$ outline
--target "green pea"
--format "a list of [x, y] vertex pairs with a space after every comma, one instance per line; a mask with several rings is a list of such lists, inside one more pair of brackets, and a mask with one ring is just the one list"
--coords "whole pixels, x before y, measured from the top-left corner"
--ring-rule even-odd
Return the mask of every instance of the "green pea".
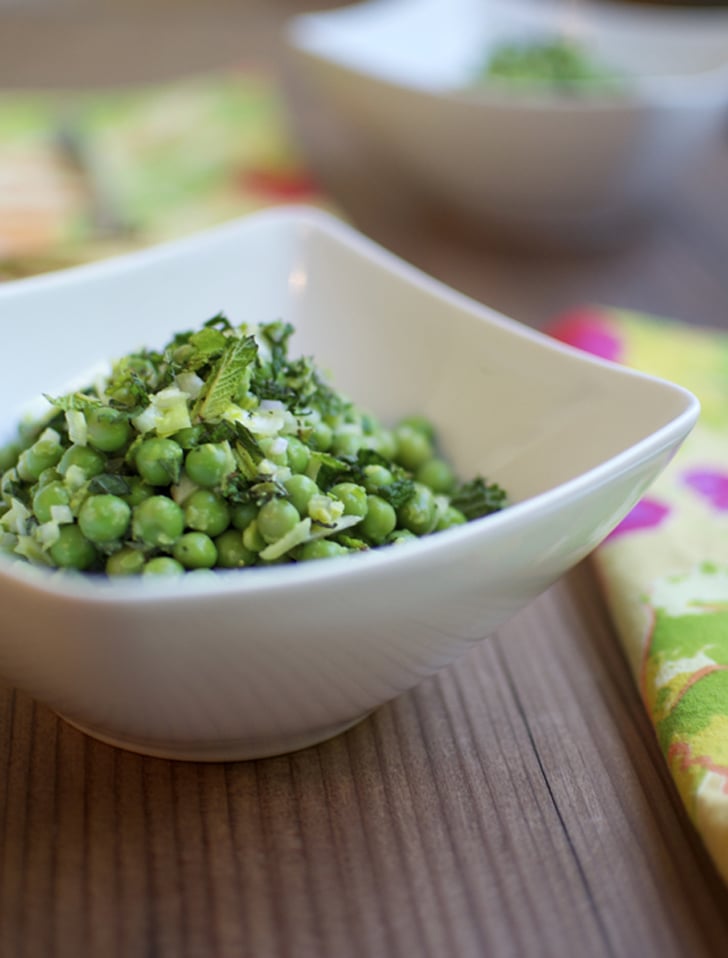
[[122, 498], [112, 495], [102, 494], [89, 496], [84, 502], [79, 512], [78, 519], [78, 524], [85, 537], [95, 544], [102, 544], [109, 543], [121, 538], [128, 528], [131, 516], [131, 508]]
[[16, 465], [21, 449], [17, 443], [11, 443], [0, 447], [0, 474], [12, 468]]
[[203, 532], [194, 531], [183, 534], [174, 544], [173, 557], [187, 569], [210, 569], [217, 563], [217, 549], [212, 539]]
[[153, 486], [168, 486], [178, 481], [180, 477], [183, 458], [184, 454], [182, 448], [173, 440], [165, 438], [150, 438], [140, 444], [136, 451], [135, 462], [137, 470], [142, 479]]
[[453, 506], [448, 506], [440, 516], [439, 515], [435, 528], [437, 532], [455, 526], [467, 523], [467, 519], [463, 513]]
[[258, 524], [257, 519], [253, 519], [242, 533], [243, 543], [246, 549], [254, 553], [260, 552], [267, 545], [266, 541], [262, 536], [258, 528]]
[[428, 487], [420, 483], [414, 483], [414, 493], [397, 511], [398, 524], [419, 536], [426, 535], [432, 531], [437, 518], [436, 513], [436, 505], [434, 495]]
[[27, 482], [36, 481], [43, 471], [56, 465], [63, 455], [63, 450], [58, 441], [51, 439], [39, 439], [30, 447], [22, 452], [19, 456], [16, 468], [21, 479]]
[[363, 484], [366, 490], [371, 493], [375, 493], [382, 488], [391, 485], [394, 480], [392, 472], [384, 466], [376, 464], [365, 466]]
[[234, 506], [232, 510], [231, 524], [238, 530], [244, 530], [257, 516], [258, 512], [258, 508], [252, 501]]
[[50, 521], [52, 517], [51, 510], [52, 506], [59, 506], [68, 505], [70, 501], [70, 496], [68, 491], [62, 482], [56, 480], [45, 485], [39, 488], [33, 497], [32, 503], [33, 511], [38, 521], [42, 523]]
[[309, 439], [309, 446], [315, 450], [324, 452], [329, 450], [331, 446], [333, 437], [333, 431], [327, 423], [320, 421], [313, 426]]
[[60, 527], [58, 540], [50, 547], [49, 552], [51, 558], [57, 567], [70, 569], [85, 570], [89, 569], [96, 560], [97, 552], [93, 545], [83, 534], [78, 525], [74, 524], [68, 524]]
[[397, 523], [396, 513], [392, 505], [376, 495], [368, 495], [367, 500], [367, 513], [357, 528], [360, 534], [375, 544], [380, 546], [395, 528]]
[[308, 504], [312, 496], [320, 493], [319, 488], [315, 481], [305, 475], [299, 474], [295, 474], [284, 481], [284, 486], [290, 498], [292, 504], [300, 515], [307, 515]]
[[220, 485], [227, 474], [232, 471], [228, 447], [222, 444], [206, 443], [189, 450], [185, 458], [185, 469], [190, 479], [199, 486], [210, 488]]
[[145, 563], [142, 570], [143, 576], [175, 576], [184, 574], [185, 570], [183, 565], [175, 559], [169, 556], [156, 556]]
[[128, 547], [124, 547], [107, 558], [105, 569], [107, 575], [114, 576], [122, 576], [135, 575], [141, 573], [145, 564], [145, 556], [142, 551]]
[[198, 445], [203, 434], [203, 429], [200, 424], [184, 428], [175, 433], [171, 438], [184, 450], [189, 450]]
[[258, 531], [264, 540], [269, 544], [277, 541], [293, 528], [300, 520], [300, 515], [293, 503], [283, 499], [272, 499], [264, 504], [260, 509], [257, 520]]
[[416, 471], [415, 476], [417, 481], [426, 485], [436, 493], [446, 494], [452, 490], [456, 481], [455, 475], [448, 463], [438, 458], [433, 458], [422, 464]]
[[340, 544], [330, 540], [324, 539], [319, 539], [307, 543], [301, 547], [298, 557], [300, 561], [306, 561], [318, 559], [331, 558], [348, 554], [348, 550]]
[[350, 431], [335, 433], [332, 442], [332, 450], [334, 455], [339, 456], [355, 457], [364, 444], [365, 438], [361, 433]]
[[408, 425], [401, 425], [395, 431], [395, 437], [397, 444], [397, 452], [395, 458], [398, 463], [408, 470], [414, 472], [423, 464], [433, 457], [433, 447], [432, 443], [426, 434]]
[[72, 445], [63, 454], [57, 466], [59, 473], [65, 477], [70, 467], [75, 466], [81, 469], [88, 480], [105, 470], [106, 462], [105, 457], [99, 452], [87, 446]]
[[229, 526], [231, 518], [231, 510], [224, 498], [209, 489], [198, 489], [185, 500], [183, 508], [186, 526], [190, 529], [204, 533], [212, 537], [219, 535]]
[[310, 450], [301, 440], [295, 437], [288, 437], [288, 444], [286, 452], [289, 467], [293, 473], [297, 474], [304, 473], [309, 463], [310, 457]]
[[367, 492], [365, 488], [355, 483], [349, 482], [343, 482], [335, 485], [330, 489], [329, 494], [335, 497], [344, 504], [344, 514], [362, 517], [366, 516], [368, 508], [367, 499]]
[[92, 408], [85, 415], [87, 426], [87, 436], [89, 444], [104, 452], [116, 452], [122, 449], [130, 439], [132, 431], [129, 421], [119, 412], [110, 408]]
[[218, 566], [225, 568], [238, 568], [255, 564], [257, 557], [256, 553], [244, 547], [242, 533], [236, 529], [229, 529], [215, 539], [218, 557]]
[[420, 415], [411, 415], [400, 420], [398, 424], [398, 428], [404, 428], [413, 430], [422, 434], [432, 443], [434, 443], [435, 437], [435, 430], [431, 421], [425, 417]]
[[263, 438], [257, 443], [267, 459], [277, 465], [284, 466], [288, 465], [287, 448], [287, 443], [285, 448], [281, 451], [275, 451], [277, 439], [269, 438]]
[[37, 480], [37, 488], [40, 488], [52, 482], [59, 481], [61, 477], [57, 469], [53, 467], [51, 467], [42, 471]]
[[132, 508], [153, 495], [155, 490], [139, 476], [124, 477], [129, 487], [129, 492], [122, 496], [122, 497]]
[[184, 514], [182, 509], [170, 498], [160, 495], [155, 495], [146, 499], [133, 508], [132, 515], [132, 530], [134, 538], [152, 547], [169, 547], [177, 540], [184, 530]]
[[387, 538], [386, 542], [389, 544], [397, 544], [409, 541], [416, 541], [419, 537], [417, 536], [409, 530], [404, 528], [402, 529], [395, 529]]
[[372, 437], [372, 441], [368, 444], [383, 457], [388, 460], [393, 460], [395, 456], [397, 447], [393, 432], [390, 430], [381, 429]]

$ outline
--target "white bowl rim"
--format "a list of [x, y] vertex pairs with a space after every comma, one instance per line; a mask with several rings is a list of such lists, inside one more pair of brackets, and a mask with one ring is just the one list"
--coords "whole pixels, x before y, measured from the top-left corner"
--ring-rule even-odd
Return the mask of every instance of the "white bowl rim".
[[534, 514], [557, 509], [585, 490], [610, 476], [628, 469], [646, 456], [658, 455], [690, 432], [701, 410], [698, 399], [684, 387], [583, 352], [509, 318], [440, 281], [397, 256], [332, 213], [300, 203], [266, 208], [178, 239], [92, 263], [0, 284], [0, 305], [35, 290], [74, 285], [86, 278], [110, 276], [174, 257], [180, 252], [194, 249], [260, 222], [275, 222], [322, 233], [371, 263], [455, 307], [464, 309], [484, 321], [550, 349], [568, 354], [584, 364], [617, 370], [621, 376], [659, 383], [681, 396], [686, 407], [667, 424], [607, 460], [569, 480], [493, 514], [409, 543], [349, 556], [302, 564], [219, 571], [209, 577], [186, 574], [178, 579], [105, 578], [42, 568], [0, 555], [0, 576], [63, 598], [105, 603], [110, 600], [134, 602], [169, 598], [176, 602], [224, 592], [244, 595], [252, 592], [284, 590], [353, 575], [368, 568], [385, 567], [444, 549], [456, 542], [483, 535], [486, 530], [526, 522]]

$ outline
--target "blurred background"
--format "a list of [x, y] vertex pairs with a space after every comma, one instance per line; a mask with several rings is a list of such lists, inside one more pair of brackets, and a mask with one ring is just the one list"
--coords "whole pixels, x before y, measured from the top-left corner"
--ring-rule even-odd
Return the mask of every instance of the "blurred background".
[[[341, 3], [298, 0], [0, 0], [0, 275], [8, 280], [179, 235], [274, 202], [313, 202], [335, 210], [378, 241], [449, 284], [528, 324], [542, 326], [555, 314], [583, 303], [604, 303], [717, 327], [728, 326], [728, 135], [694, 159], [647, 223], [637, 223], [615, 243], [602, 244], [515, 243], [496, 229], [479, 229], [446, 203], [432, 203], [407, 182], [407, 171], [363, 160], [355, 129], [343, 129], [316, 88], [307, 85], [293, 68], [282, 28], [295, 14], [347, 6]], [[579, 9], [573, 0], [543, 0], [543, 6]], [[618, 4], [656, 10], [657, 4]]]

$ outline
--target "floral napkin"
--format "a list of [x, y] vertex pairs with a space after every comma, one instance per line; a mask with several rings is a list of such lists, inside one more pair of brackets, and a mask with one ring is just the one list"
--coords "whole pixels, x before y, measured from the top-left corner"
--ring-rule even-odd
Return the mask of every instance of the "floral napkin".
[[[0, 279], [29, 275], [180, 236], [271, 204], [301, 201], [326, 205], [288, 133], [280, 93], [265, 75], [231, 70], [157, 87], [121, 92], [0, 95]], [[703, 408], [701, 420], [665, 473], [594, 556], [622, 640], [667, 761], [690, 814], [723, 875], [728, 879], [728, 456], [723, 433], [728, 422], [728, 337], [602, 307], [566, 314], [549, 328], [554, 336], [589, 351], [681, 383], [700, 396]]]
[[639, 503], [593, 555], [612, 614], [667, 763], [687, 809], [723, 877], [728, 880], [728, 447], [725, 436], [728, 425], [728, 337], [718, 332], [608, 308], [576, 309], [556, 320], [548, 329], [556, 338], [600, 356], [679, 383], [697, 395], [703, 407], [699, 422], [667, 469]]
[[284, 109], [278, 88], [260, 73], [231, 70], [156, 87], [122, 91], [0, 94], [0, 279], [36, 273], [174, 238], [271, 204], [293, 202], [325, 204], [287, 132]]

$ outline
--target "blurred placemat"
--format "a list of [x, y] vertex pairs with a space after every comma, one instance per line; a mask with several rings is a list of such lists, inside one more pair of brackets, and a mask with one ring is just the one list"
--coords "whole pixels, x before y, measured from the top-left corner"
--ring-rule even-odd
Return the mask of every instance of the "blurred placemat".
[[698, 423], [668, 467], [634, 509], [593, 555], [612, 615], [664, 755], [687, 810], [723, 877], [728, 881], [728, 334], [613, 309], [578, 309], [557, 319], [548, 329], [557, 338], [595, 354], [679, 383], [697, 395], [703, 408]]
[[232, 70], [148, 88], [104, 92], [0, 93], [0, 278], [20, 277], [102, 257], [184, 235], [266, 206], [291, 202], [325, 203], [288, 133], [280, 91], [270, 78], [258, 72]]

